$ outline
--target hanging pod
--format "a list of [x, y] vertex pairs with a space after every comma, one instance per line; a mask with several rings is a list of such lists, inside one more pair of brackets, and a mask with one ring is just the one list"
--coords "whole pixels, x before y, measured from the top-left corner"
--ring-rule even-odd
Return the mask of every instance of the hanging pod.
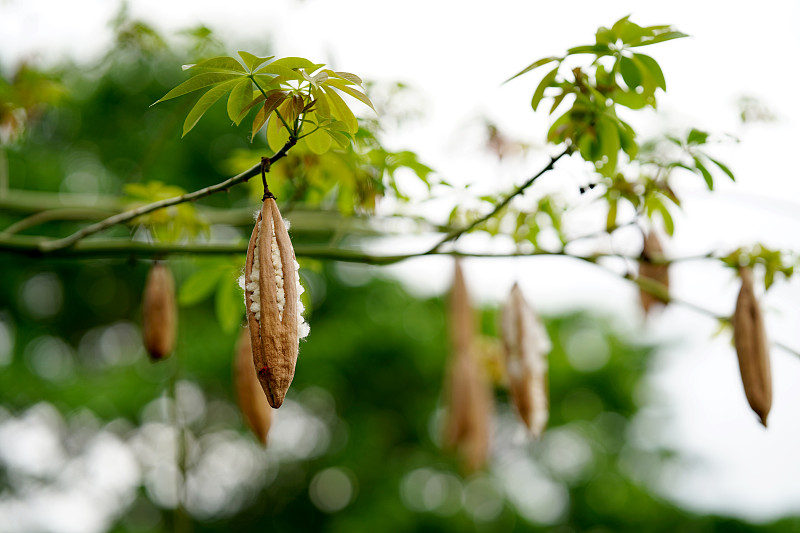
[[732, 321], [734, 341], [743, 385], [747, 400], [753, 410], [759, 417], [762, 424], [767, 427], [767, 419], [772, 403], [772, 380], [767, 338], [761, 311], [754, 294], [752, 269], [740, 267], [739, 272], [742, 282]]
[[269, 196], [264, 199], [250, 239], [247, 253], [245, 271], [245, 299], [254, 363], [258, 379], [271, 406], [277, 409], [282, 403], [293, 378], [299, 349], [299, 339], [308, 335], [309, 329], [302, 316], [303, 306], [299, 299], [303, 289], [299, 281], [298, 265], [288, 233], [274, 198]]
[[551, 349], [551, 343], [538, 315], [526, 300], [519, 286], [515, 283], [511, 290], [509, 297], [502, 310], [501, 319], [501, 330], [505, 351], [505, 362], [511, 397], [519, 415], [533, 436], [538, 439], [546, 426], [549, 416], [548, 385], [548, 365], [547, 356]]
[[151, 360], [157, 361], [168, 357], [174, 349], [177, 325], [177, 313], [174, 281], [171, 271], [165, 263], [158, 261], [153, 264], [146, 278], [142, 307], [142, 324], [143, 344]]

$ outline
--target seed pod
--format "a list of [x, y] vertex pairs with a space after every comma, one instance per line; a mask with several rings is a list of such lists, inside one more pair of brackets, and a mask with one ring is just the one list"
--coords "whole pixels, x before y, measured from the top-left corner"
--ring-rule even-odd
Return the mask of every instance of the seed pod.
[[234, 372], [235, 380], [235, 387], [239, 406], [248, 425], [262, 444], [266, 446], [268, 433], [272, 422], [273, 411], [268, 402], [257, 377], [254, 365], [249, 330], [243, 329], [237, 344]]
[[772, 400], [772, 381], [767, 339], [761, 311], [754, 294], [752, 270], [748, 268], [740, 268], [739, 272], [742, 282], [733, 317], [733, 334], [744, 390], [748, 401], [752, 409], [759, 417], [762, 424], [767, 427], [767, 416], [771, 408]]
[[256, 221], [248, 247], [245, 270], [245, 299], [254, 363], [259, 381], [271, 406], [277, 409], [282, 403], [294, 375], [299, 346], [299, 338], [307, 336], [308, 328], [302, 317], [303, 307], [299, 297], [303, 290], [299, 282], [298, 267], [288, 232], [274, 198], [268, 197], [264, 201]]
[[444, 440], [446, 446], [457, 449], [462, 459], [464, 469], [468, 472], [473, 472], [482, 468], [487, 460], [489, 447], [490, 423], [493, 408], [491, 391], [488, 382], [474, 354], [475, 333], [474, 319], [460, 265], [457, 260], [451, 298], [451, 326], [452, 352], [446, 392], [448, 411]]
[[505, 362], [510, 388], [511, 397], [521, 418], [535, 439], [539, 438], [546, 425], [549, 417], [548, 394], [548, 366], [547, 355], [551, 349], [551, 344], [541, 321], [524, 297], [518, 285], [514, 283], [508, 300], [503, 308], [501, 318], [501, 328], [505, 349]]
[[[650, 281], [656, 283], [649, 283], [655, 287], [663, 288], [664, 295], [668, 295], [669, 287], [669, 272], [667, 264], [653, 264], [652, 259], [663, 259], [663, 250], [660, 242], [657, 236], [653, 231], [644, 236], [644, 242], [639, 269], [639, 277], [644, 281]], [[666, 300], [657, 296], [652, 293], [640, 288], [640, 300], [645, 313], [649, 313], [650, 309], [656, 304], [662, 303], [666, 303]]]
[[174, 281], [170, 270], [163, 262], [155, 262], [151, 268], [146, 279], [142, 309], [142, 328], [144, 347], [152, 360], [160, 360], [169, 356], [174, 349], [177, 321]]

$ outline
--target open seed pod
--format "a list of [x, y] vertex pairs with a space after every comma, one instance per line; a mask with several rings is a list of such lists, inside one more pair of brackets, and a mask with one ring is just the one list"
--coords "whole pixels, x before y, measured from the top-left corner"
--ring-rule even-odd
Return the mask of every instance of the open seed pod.
[[[660, 242], [656, 234], [651, 231], [644, 236], [644, 242], [639, 269], [639, 277], [644, 280], [650, 280], [659, 284], [664, 288], [665, 294], [668, 294], [669, 288], [669, 269], [667, 264], [655, 264], [651, 261], [656, 258], [660, 259], [663, 258], [663, 250]], [[649, 313], [650, 309], [655, 305], [665, 303], [665, 301], [650, 292], [640, 288], [640, 300], [645, 313]]]
[[474, 319], [460, 265], [457, 260], [451, 298], [451, 327], [452, 351], [447, 383], [445, 387], [448, 409], [444, 440], [446, 446], [457, 449], [466, 472], [473, 472], [482, 468], [487, 461], [489, 448], [491, 417], [493, 409], [491, 392], [488, 381], [475, 355], [475, 330]]
[[245, 297], [248, 327], [250, 331], [253, 357], [258, 379], [271, 406], [277, 409], [282, 403], [293, 378], [299, 349], [299, 339], [308, 335], [308, 326], [302, 317], [303, 307], [299, 299], [303, 289], [299, 282], [298, 266], [287, 230], [274, 198], [266, 197], [258, 216], [250, 239], [245, 266]]
[[548, 389], [548, 366], [547, 355], [551, 349], [551, 344], [541, 321], [527, 301], [518, 285], [514, 284], [508, 299], [502, 310], [501, 321], [501, 328], [505, 349], [505, 361], [511, 396], [519, 415], [533, 436], [538, 439], [547, 424], [549, 414]]
[[238, 403], [248, 425], [262, 444], [266, 446], [268, 433], [272, 422], [273, 411], [268, 402], [257, 377], [254, 365], [249, 330], [243, 329], [237, 344], [234, 368], [234, 381]]
[[164, 262], [155, 262], [151, 268], [146, 279], [142, 309], [142, 329], [144, 346], [151, 360], [160, 360], [169, 356], [174, 348], [177, 324], [177, 314], [174, 281], [170, 270]]
[[766, 427], [768, 414], [771, 408], [772, 400], [772, 381], [767, 339], [762, 314], [754, 294], [752, 269], [740, 267], [739, 271], [742, 282], [733, 317], [733, 335], [743, 384], [746, 397], [752, 409], [759, 417], [762, 424]]

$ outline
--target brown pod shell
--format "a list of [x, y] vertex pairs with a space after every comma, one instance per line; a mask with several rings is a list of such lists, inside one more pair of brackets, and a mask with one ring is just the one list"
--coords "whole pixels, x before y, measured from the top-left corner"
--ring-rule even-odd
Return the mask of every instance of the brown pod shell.
[[[663, 249], [659, 239], [654, 232], [650, 232], [645, 235], [643, 249], [639, 269], [639, 277], [646, 280], [651, 280], [663, 286], [666, 295], [669, 289], [669, 268], [667, 264], [658, 264], [651, 261], [654, 259], [663, 259]], [[643, 310], [647, 313], [657, 304], [664, 304], [666, 301], [640, 287], [640, 299]]]
[[[294, 375], [299, 348], [298, 322], [298, 291], [296, 282], [297, 272], [295, 256], [288, 233], [274, 198], [266, 198], [257, 219], [248, 247], [245, 270], [245, 292], [248, 326], [250, 331], [253, 357], [258, 379], [271, 406], [277, 409], [282, 404]], [[279, 294], [278, 279], [282, 280], [283, 297], [279, 305]], [[258, 279], [254, 280], [252, 274], [258, 257]], [[255, 293], [259, 304], [254, 308], [252, 301]], [[273, 265], [273, 257], [279, 257], [277, 268]], [[253, 282], [257, 282], [258, 289], [257, 293]]]
[[155, 262], [151, 268], [146, 279], [142, 309], [142, 330], [144, 346], [151, 360], [160, 360], [166, 358], [172, 353], [175, 343], [177, 323], [177, 313], [174, 280], [170, 270], [164, 262]]
[[767, 338], [762, 313], [754, 294], [752, 269], [740, 267], [739, 271], [742, 282], [733, 317], [733, 335], [745, 394], [750, 406], [759, 417], [762, 424], [767, 427], [767, 419], [772, 403], [772, 380]]
[[538, 438], [545, 429], [549, 416], [548, 385], [548, 366], [547, 355], [551, 349], [551, 344], [543, 325], [533, 309], [525, 299], [520, 287], [516, 283], [512, 288], [509, 298], [502, 310], [501, 319], [501, 329], [505, 350], [505, 361], [511, 398], [520, 417], [534, 438]]
[[456, 449], [461, 457], [464, 469], [468, 472], [474, 472], [484, 467], [488, 459], [490, 436], [491, 419], [493, 408], [492, 395], [486, 375], [475, 355], [475, 329], [474, 318], [460, 264], [457, 260], [451, 298], [451, 330], [452, 352], [448, 377], [445, 387], [448, 409], [444, 439], [445, 445]]
[[238, 403], [248, 425], [262, 444], [266, 446], [268, 434], [273, 418], [273, 410], [269, 405], [256, 373], [253, 360], [249, 330], [243, 329], [237, 344], [234, 368], [234, 381]]

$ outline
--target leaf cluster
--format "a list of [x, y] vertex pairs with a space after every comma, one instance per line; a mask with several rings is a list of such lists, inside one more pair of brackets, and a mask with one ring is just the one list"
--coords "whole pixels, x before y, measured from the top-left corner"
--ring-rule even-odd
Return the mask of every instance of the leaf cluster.
[[213, 104], [227, 95], [227, 112], [231, 121], [238, 126], [254, 109], [251, 130], [251, 138], [266, 126], [267, 142], [276, 153], [289, 139], [302, 140], [311, 152], [318, 154], [326, 153], [332, 146], [347, 147], [358, 130], [358, 120], [341, 95], [347, 95], [374, 109], [373, 104], [364, 92], [361, 79], [353, 73], [335, 71], [300, 57], [288, 57], [276, 59], [272, 55], [264, 58], [240, 50], [238, 59], [227, 56], [216, 57], [184, 67], [192, 76], [159, 99], [157, 103], [200, 90], [205, 90], [189, 112], [184, 122], [183, 131], [184, 136], [192, 129]]
[[[666, 91], [666, 83], [661, 68], [652, 57], [632, 50], [636, 48], [687, 36], [669, 26], [643, 27], [631, 22], [626, 15], [609, 28], [602, 27], [597, 30], [594, 44], [569, 48], [565, 55], [545, 57], [532, 63], [511, 78], [515, 78], [543, 66], [555, 63], [555, 67], [544, 75], [533, 94], [531, 105], [535, 111], [545, 97], [552, 98], [551, 115], [571, 96], [572, 105], [555, 120], [548, 133], [548, 141], [558, 144], [567, 143], [576, 149], [585, 160], [593, 163], [603, 176], [614, 176], [620, 149], [631, 159], [636, 156], [638, 149], [634, 129], [617, 115], [617, 104], [635, 110], [649, 106], [656, 109], [656, 90]], [[595, 57], [587, 67], [568, 68], [567, 59], [580, 54], [591, 54]]]

